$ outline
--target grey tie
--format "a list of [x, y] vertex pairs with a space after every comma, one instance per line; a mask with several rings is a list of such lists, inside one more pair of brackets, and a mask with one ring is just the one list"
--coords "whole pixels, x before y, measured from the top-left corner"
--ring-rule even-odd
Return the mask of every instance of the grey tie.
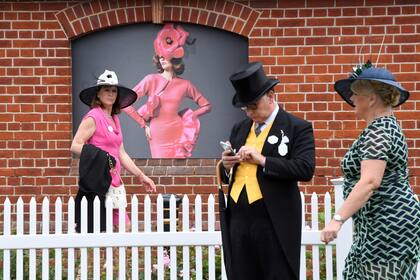
[[256, 123], [255, 126], [255, 132], [256, 136], [260, 136], [259, 135], [261, 132], [261, 130], [263, 126], [265, 123], [263, 122], [261, 123]]

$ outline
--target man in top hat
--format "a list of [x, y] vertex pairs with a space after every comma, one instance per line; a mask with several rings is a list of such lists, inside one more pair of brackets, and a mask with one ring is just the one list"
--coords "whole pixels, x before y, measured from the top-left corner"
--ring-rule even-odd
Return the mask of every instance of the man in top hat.
[[236, 92], [232, 102], [233, 106], [243, 110], [248, 118], [234, 125], [229, 140], [234, 151], [225, 150], [222, 155], [224, 181], [229, 184], [229, 194], [227, 208], [227, 226], [221, 229], [230, 237], [224, 246], [231, 258], [225, 260], [226, 266], [230, 268], [229, 279], [282, 279], [299, 279], [299, 270], [301, 235], [301, 200], [297, 181], [311, 181], [315, 167], [315, 150], [312, 124], [294, 116], [279, 107], [275, 99], [274, 86], [280, 81], [266, 77], [261, 63], [255, 61], [232, 75], [230, 80]]

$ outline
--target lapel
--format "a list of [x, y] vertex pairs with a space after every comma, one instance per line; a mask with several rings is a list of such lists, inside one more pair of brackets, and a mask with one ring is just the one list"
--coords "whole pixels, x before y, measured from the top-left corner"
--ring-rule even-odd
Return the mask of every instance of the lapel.
[[[262, 153], [263, 155], [267, 155], [271, 153], [271, 151], [275, 148], [277, 148], [280, 143], [281, 139], [281, 131], [282, 129], [285, 133], [285, 130], [288, 124], [287, 117], [287, 113], [281, 108], [279, 108], [279, 110], [271, 127], [263, 146]], [[278, 140], [279, 142], [275, 144], [271, 144], [267, 142], [268, 137], [272, 136], [270, 135], [274, 135], [279, 138]]]
[[245, 145], [246, 139], [252, 126], [253, 122], [251, 119], [247, 119], [244, 123], [244, 124], [240, 126], [236, 137], [236, 143], [235, 147], [237, 152], [241, 146]]

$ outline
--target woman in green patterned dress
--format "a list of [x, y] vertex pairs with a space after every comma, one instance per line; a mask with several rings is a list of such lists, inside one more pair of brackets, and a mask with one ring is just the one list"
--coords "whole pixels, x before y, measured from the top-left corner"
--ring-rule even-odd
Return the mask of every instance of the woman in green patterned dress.
[[357, 67], [349, 79], [340, 80], [335, 83], [335, 89], [346, 102], [355, 108], [355, 113], [357, 117], [366, 121], [366, 127], [352, 145], [341, 162], [341, 166], [344, 177], [344, 193], [345, 201], [332, 220], [321, 232], [321, 240], [327, 243], [335, 239], [342, 225], [349, 216], [353, 218], [354, 226], [353, 243], [346, 261], [344, 272], [344, 279], [353, 280], [415, 280], [417, 263], [420, 255], [420, 205], [409, 184], [408, 175], [408, 152], [406, 139], [392, 111], [392, 107], [399, 106], [409, 98], [409, 92], [396, 82], [394, 77], [387, 69], [372, 67], [369, 62], [361, 67]]

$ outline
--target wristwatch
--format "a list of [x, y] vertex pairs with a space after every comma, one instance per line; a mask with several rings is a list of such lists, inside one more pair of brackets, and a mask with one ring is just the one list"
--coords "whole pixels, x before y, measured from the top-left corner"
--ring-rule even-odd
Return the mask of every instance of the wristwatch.
[[346, 221], [340, 216], [342, 215], [337, 214], [336, 213], [333, 217], [334, 220], [342, 224]]

